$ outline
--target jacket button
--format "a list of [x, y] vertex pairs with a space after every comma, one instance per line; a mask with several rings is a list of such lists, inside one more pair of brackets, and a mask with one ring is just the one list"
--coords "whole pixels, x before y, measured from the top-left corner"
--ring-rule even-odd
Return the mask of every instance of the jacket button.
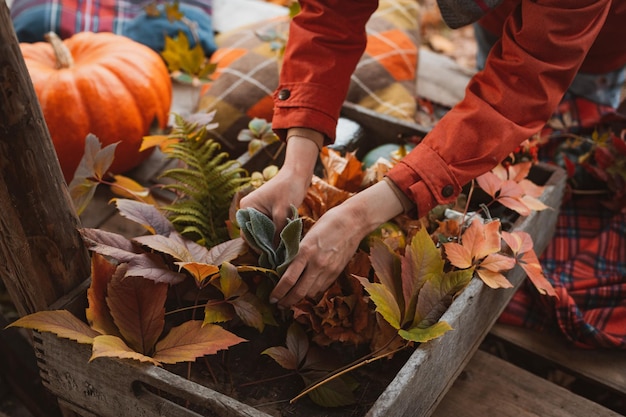
[[290, 90], [286, 89], [283, 89], [279, 91], [278, 95], [278, 99], [283, 101], [288, 99], [290, 96]]
[[446, 198], [450, 197], [452, 196], [454, 192], [454, 188], [452, 185], [448, 184], [449, 185], [444, 186], [441, 192], [442, 196]]

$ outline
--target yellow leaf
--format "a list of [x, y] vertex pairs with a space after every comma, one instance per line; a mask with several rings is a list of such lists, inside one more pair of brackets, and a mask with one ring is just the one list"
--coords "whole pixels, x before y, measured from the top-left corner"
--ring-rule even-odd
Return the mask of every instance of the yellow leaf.
[[176, 264], [190, 273], [194, 278], [196, 282], [199, 286], [203, 283], [206, 278], [211, 276], [219, 272], [219, 267], [215, 265], [193, 262], [177, 262]]
[[144, 151], [153, 147], [158, 146], [163, 152], [168, 148], [170, 144], [178, 142], [179, 140], [175, 138], [172, 138], [166, 135], [151, 135], [149, 136], [145, 136], [143, 137], [141, 146], [139, 150]]
[[241, 338], [217, 325], [208, 324], [204, 325], [202, 321], [192, 320], [186, 322], [179, 326], [172, 328], [168, 335], [157, 344], [154, 359], [162, 363], [192, 362], [199, 357], [216, 353], [220, 350], [226, 349], [247, 340]]
[[446, 322], [440, 321], [431, 326], [424, 328], [414, 327], [408, 330], [409, 331], [401, 329], [398, 333], [402, 338], [416, 342], [420, 342], [420, 343], [429, 341], [439, 337], [446, 333], [448, 331], [453, 330], [451, 326]]
[[66, 310], [57, 310], [53, 311], [41, 311], [22, 317], [6, 327], [21, 327], [36, 330], [42, 332], [50, 332], [56, 334], [58, 337], [70, 339], [83, 344], [91, 344], [99, 333], [92, 329], [85, 323], [80, 320]]
[[505, 276], [498, 272], [495, 272], [480, 268], [476, 270], [477, 274], [485, 284], [491, 288], [497, 289], [498, 288], [510, 288], [514, 286], [507, 280]]
[[125, 359], [133, 359], [142, 362], [152, 363], [157, 366], [162, 366], [159, 362], [147, 356], [134, 351], [129, 347], [126, 344], [123, 340], [118, 337], [109, 335], [102, 335], [94, 338], [93, 343], [92, 355], [89, 361], [92, 361], [97, 358], [106, 357], [113, 357]]
[[153, 205], [157, 205], [157, 203], [151, 195], [150, 190], [137, 182], [127, 177], [120, 175], [114, 175], [114, 181], [111, 185], [111, 191], [116, 195], [125, 198], [129, 198]]
[[381, 284], [377, 283], [371, 283], [368, 279], [356, 276], [355, 276], [361, 283], [369, 294], [372, 300], [376, 304], [376, 309], [390, 325], [396, 329], [400, 329], [401, 315], [400, 309], [393, 295], [388, 288]]

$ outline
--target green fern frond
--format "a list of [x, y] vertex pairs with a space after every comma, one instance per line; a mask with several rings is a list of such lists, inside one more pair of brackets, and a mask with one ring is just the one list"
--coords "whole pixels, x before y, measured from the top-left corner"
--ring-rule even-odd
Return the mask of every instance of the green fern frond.
[[180, 233], [209, 248], [229, 239], [226, 223], [231, 203], [236, 192], [249, 183], [250, 179], [246, 170], [235, 160], [230, 159], [228, 153], [221, 151], [221, 145], [210, 138], [206, 127], [186, 120], [175, 114], [175, 124], [171, 136], [179, 141], [169, 146], [165, 153], [167, 158], [180, 160], [184, 165], [164, 171], [160, 178], [168, 178], [172, 183], [164, 184], [163, 188], [175, 192], [179, 197], [171, 204], [164, 207], [170, 220]]

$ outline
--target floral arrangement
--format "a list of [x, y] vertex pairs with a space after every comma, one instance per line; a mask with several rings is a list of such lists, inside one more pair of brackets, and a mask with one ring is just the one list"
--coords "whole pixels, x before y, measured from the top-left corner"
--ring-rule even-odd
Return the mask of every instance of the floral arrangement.
[[[438, 207], [421, 220], [401, 215], [369, 235], [335, 283], [316, 299], [304, 299], [286, 312], [269, 303], [268, 295], [297, 251], [300, 240], [320, 216], [364, 188], [380, 180], [397, 160], [380, 158], [366, 169], [353, 153], [342, 154], [325, 147], [320, 154], [323, 175], [314, 177], [302, 206], [294, 207], [291, 219], [275, 244], [273, 222], [254, 209], [238, 210], [240, 196], [261, 185], [280, 168], [270, 165], [261, 173], [249, 173], [230, 158], [209, 138], [214, 113], [185, 118], [178, 117], [170, 135], [144, 138], [145, 147], [159, 146], [164, 155], [177, 163], [161, 175], [168, 180], [159, 186], [172, 192], [173, 200], [163, 205], [151, 196], [151, 191], [125, 177], [107, 174], [116, 145], [101, 148], [96, 137], [88, 136], [85, 154], [70, 189], [78, 211], [84, 210], [98, 185], [107, 184], [119, 197], [113, 201], [121, 215], [145, 227], [146, 235], [129, 237], [97, 229], [79, 230], [92, 255], [92, 277], [88, 293], [87, 324], [66, 311], [45, 311], [21, 318], [12, 325], [50, 332], [92, 346], [92, 360], [102, 357], [118, 357], [164, 366], [216, 354], [270, 333], [280, 337], [259, 349], [259, 354], [273, 359], [277, 364], [302, 378], [304, 388], [292, 401], [306, 395], [316, 404], [332, 407], [354, 403], [354, 381], [346, 373], [373, 361], [387, 359], [417, 345], [442, 336], [452, 328], [439, 318], [472, 279], [479, 279], [493, 289], [512, 287], [504, 274], [518, 264], [541, 293], [554, 297], [555, 292], [543, 274], [528, 233], [503, 230], [502, 222], [491, 214], [496, 205], [522, 216], [548, 208], [538, 199], [544, 188], [526, 179], [535, 161], [519, 155], [531, 155], [528, 146], [472, 183], [454, 205]], [[366, 352], [349, 364], [335, 364], [328, 351]], [[267, 132], [256, 120], [245, 136], [260, 147]], [[479, 192], [484, 195], [479, 204], [472, 203]]]

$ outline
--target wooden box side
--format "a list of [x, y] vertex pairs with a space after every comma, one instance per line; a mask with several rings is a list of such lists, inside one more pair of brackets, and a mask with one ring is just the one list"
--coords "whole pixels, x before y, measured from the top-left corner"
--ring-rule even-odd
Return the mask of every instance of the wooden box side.
[[[455, 330], [436, 340], [419, 346], [369, 411], [368, 417], [388, 416], [425, 417], [431, 415], [458, 375], [467, 363], [525, 278], [525, 274], [519, 266], [507, 273], [507, 277], [514, 288], [493, 290], [485, 286], [479, 279], [475, 278], [453, 303], [441, 319], [449, 323]], [[538, 164], [538, 168], [552, 172], [540, 200], [552, 209], [534, 212], [529, 216], [518, 220], [511, 230], [524, 231], [532, 236], [535, 250], [539, 255], [546, 248], [554, 233], [559, 210], [565, 188], [566, 176], [562, 169], [546, 164]]]

